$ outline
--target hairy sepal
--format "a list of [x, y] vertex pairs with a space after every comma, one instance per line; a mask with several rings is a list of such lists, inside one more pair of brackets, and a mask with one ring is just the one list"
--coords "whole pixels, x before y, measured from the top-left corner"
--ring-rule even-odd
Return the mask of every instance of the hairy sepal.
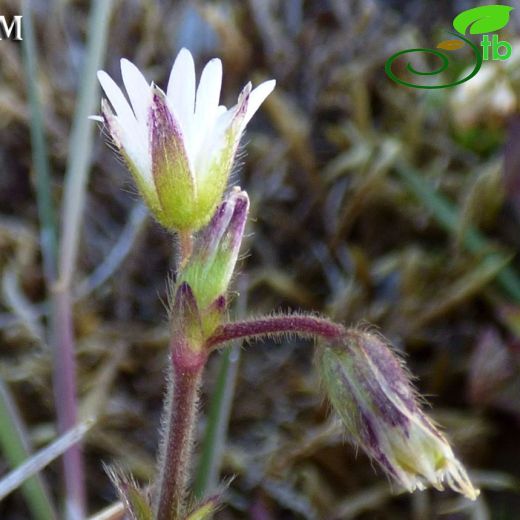
[[150, 147], [152, 155], [152, 170], [153, 178], [163, 214], [163, 220], [162, 224], [171, 229], [182, 231], [192, 231], [200, 228], [201, 214], [205, 210], [196, 203], [197, 197], [197, 189], [196, 182], [193, 176], [185, 147], [183, 134], [169, 107], [168, 102], [163, 92], [155, 86], [149, 115]]
[[142, 490], [138, 486], [134, 479], [130, 476], [124, 473], [121, 469], [111, 466], [106, 466], [105, 470], [116, 489], [121, 500], [125, 507], [125, 511], [132, 520], [154, 520], [151, 505], [147, 494]]

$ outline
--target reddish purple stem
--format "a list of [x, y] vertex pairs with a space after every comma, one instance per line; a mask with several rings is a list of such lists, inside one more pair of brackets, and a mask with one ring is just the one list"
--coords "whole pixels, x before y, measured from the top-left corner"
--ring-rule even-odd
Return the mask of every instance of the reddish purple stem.
[[166, 404], [165, 429], [163, 443], [160, 449], [160, 472], [155, 507], [157, 520], [167, 520], [181, 518], [184, 513], [190, 464], [192, 457], [194, 432], [196, 424], [199, 389], [206, 359], [205, 355], [199, 356], [184, 352], [172, 351], [172, 371], [168, 398]]
[[218, 328], [216, 332], [206, 341], [206, 349], [212, 349], [226, 342], [237, 339], [252, 339], [258, 337], [273, 335], [294, 334], [305, 337], [317, 337], [329, 340], [333, 340], [341, 338], [345, 332], [345, 328], [341, 325], [335, 323], [323, 318], [313, 316], [293, 314], [289, 315], [276, 316], [225, 324]]
[[[61, 287], [54, 291], [54, 321], [53, 325], [54, 347], [54, 375], [53, 380], [59, 433], [63, 434], [77, 424], [76, 373], [71, 295], [67, 288]], [[64, 475], [67, 501], [65, 517], [69, 520], [81, 520], [85, 515], [86, 496], [85, 492], [83, 460], [80, 444], [76, 444], [67, 450], [63, 456]]]

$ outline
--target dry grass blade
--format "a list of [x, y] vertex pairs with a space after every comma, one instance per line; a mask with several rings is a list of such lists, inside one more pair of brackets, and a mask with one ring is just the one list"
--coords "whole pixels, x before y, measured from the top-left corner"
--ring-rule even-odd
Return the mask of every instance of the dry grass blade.
[[391, 498], [392, 493], [390, 487], [386, 484], [379, 484], [379, 485], [366, 489], [355, 495], [349, 495], [338, 505], [334, 513], [334, 518], [340, 518], [344, 520], [348, 520], [356, 518], [361, 514], [378, 508]]
[[125, 515], [125, 508], [123, 502], [118, 502], [101, 511], [93, 516], [89, 517], [89, 520], [122, 520]]
[[2, 282], [4, 297], [6, 302], [11, 308], [14, 314], [18, 317], [34, 339], [38, 341], [39, 344], [43, 345], [46, 343], [45, 338], [45, 334], [40, 319], [39, 313], [25, 296], [21, 290], [19, 284], [19, 268], [15, 265], [11, 265], [5, 270]]
[[0, 501], [21, 485], [28, 479], [40, 471], [51, 462], [60, 456], [72, 446], [79, 442], [93, 425], [94, 420], [89, 420], [83, 422], [60, 437], [48, 446], [38, 452], [10, 473], [0, 480]]
[[[437, 192], [415, 172], [409, 166], [399, 165], [396, 170], [410, 188], [432, 212], [435, 219], [450, 232], [456, 233], [459, 220], [457, 212], [445, 198]], [[504, 266], [496, 276], [497, 280], [500, 284], [503, 290], [513, 298], [516, 302], [520, 302], [520, 278], [514, 269], [507, 266], [508, 261], [504, 261]], [[468, 228], [462, 240], [463, 246], [472, 253], [477, 254], [481, 254], [485, 253], [491, 249], [490, 244], [479, 232], [472, 228]], [[495, 258], [499, 253], [494, 253]]]

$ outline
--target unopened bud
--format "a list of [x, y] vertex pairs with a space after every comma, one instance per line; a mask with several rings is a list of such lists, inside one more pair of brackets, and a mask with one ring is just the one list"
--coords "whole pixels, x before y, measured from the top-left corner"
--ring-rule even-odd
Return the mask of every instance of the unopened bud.
[[189, 287], [200, 315], [203, 337], [209, 337], [220, 323], [227, 307], [227, 291], [237, 260], [248, 214], [249, 204], [248, 194], [236, 187], [228, 196], [217, 209], [211, 221], [198, 237], [194, 245], [192, 253], [187, 264], [179, 275], [177, 293], [184, 284]]
[[219, 298], [225, 295], [235, 267], [239, 252], [249, 207], [249, 200], [246, 192], [236, 189], [221, 203], [211, 221], [198, 238], [196, 242], [188, 264], [182, 273], [180, 280], [188, 282], [194, 293], [199, 308], [205, 309]]
[[479, 492], [473, 487], [463, 466], [456, 458], [447, 440], [437, 429], [421, 409], [416, 392], [410, 382], [410, 377], [402, 363], [382, 338], [374, 334], [357, 330], [348, 330], [340, 343], [320, 346], [318, 350], [318, 364], [325, 389], [334, 409], [339, 415], [352, 441], [359, 446], [374, 460], [399, 484], [410, 492], [431, 485], [441, 491], [445, 483], [454, 490], [473, 500], [477, 497]]

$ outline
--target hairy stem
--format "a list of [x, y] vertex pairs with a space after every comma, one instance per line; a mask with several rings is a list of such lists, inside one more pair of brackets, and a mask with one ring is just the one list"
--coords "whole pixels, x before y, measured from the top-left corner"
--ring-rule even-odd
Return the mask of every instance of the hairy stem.
[[[170, 365], [168, 371], [168, 389], [163, 412], [161, 444], [159, 448], [158, 467], [158, 477], [153, 506], [156, 520], [176, 520], [181, 518], [184, 511], [193, 446], [193, 433], [197, 420], [197, 406], [201, 379], [207, 356], [201, 352], [193, 352], [185, 335], [188, 318], [186, 314], [187, 307], [193, 311], [193, 303], [196, 307], [191, 290], [187, 285], [188, 293], [178, 290], [173, 306], [172, 327], [170, 345]], [[182, 270], [189, 260], [193, 247], [193, 238], [190, 232], [179, 232], [179, 246], [178, 271]]]
[[157, 520], [174, 520], [182, 518], [184, 512], [193, 446], [193, 434], [197, 420], [197, 406], [201, 379], [206, 359], [204, 355], [193, 354], [185, 352], [180, 353], [172, 351], [172, 378], [169, 382], [168, 397], [166, 401], [164, 428], [164, 436], [159, 456], [160, 471], [155, 508]]
[[315, 338], [317, 337], [332, 340], [340, 338], [345, 332], [345, 328], [342, 326], [324, 318], [307, 315], [292, 314], [290, 315], [272, 316], [238, 322], [230, 323], [220, 326], [212, 336], [206, 341], [206, 349], [213, 349], [227, 342], [237, 339], [250, 339], [273, 336], [275, 337], [290, 334], [294, 334], [303, 337]]

